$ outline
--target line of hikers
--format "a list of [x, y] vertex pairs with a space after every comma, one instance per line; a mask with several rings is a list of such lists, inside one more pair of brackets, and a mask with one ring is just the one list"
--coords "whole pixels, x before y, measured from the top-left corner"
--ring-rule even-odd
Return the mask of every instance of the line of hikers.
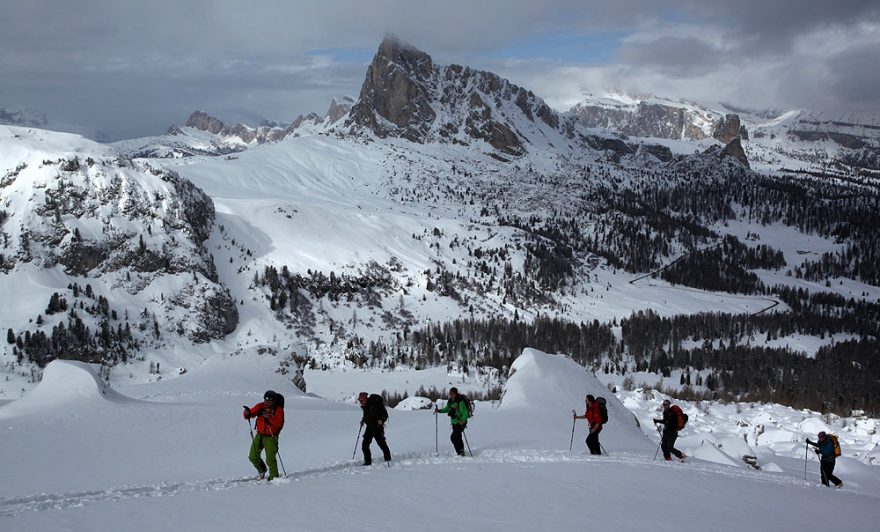
[[[250, 461], [258, 471], [260, 480], [265, 478], [267, 471], [269, 481], [279, 476], [277, 467], [278, 439], [284, 424], [284, 399], [282, 395], [270, 390], [264, 394], [263, 401], [251, 407], [244, 406], [244, 419], [256, 418], [256, 436], [251, 431], [252, 440], [249, 456]], [[364, 466], [372, 465], [371, 445], [374, 439], [382, 452], [385, 463], [391, 461], [391, 453], [385, 437], [385, 426], [389, 418], [382, 395], [360, 392], [357, 399], [363, 411], [360, 424], [363, 434], [361, 447]], [[688, 417], [678, 405], [673, 405], [667, 398], [662, 403], [662, 418], [653, 420], [655, 426], [663, 426], [658, 452], [662, 449], [664, 461], [671, 461], [673, 455], [681, 462], [685, 462], [687, 456], [674, 447], [678, 434], [687, 424]], [[434, 415], [445, 413], [449, 416], [452, 430], [450, 438], [457, 455], [465, 457], [465, 444], [463, 436], [468, 420], [472, 415], [472, 408], [468, 399], [453, 386], [449, 391], [448, 401], [443, 408], [434, 407]], [[586, 419], [589, 429], [585, 442], [591, 455], [601, 455], [603, 450], [598, 436], [609, 419], [605, 398], [586, 395], [584, 415], [578, 416], [573, 409], [572, 439], [574, 434], [574, 422], [579, 419]], [[831, 482], [839, 489], [844, 483], [833, 474], [837, 456], [840, 456], [840, 448], [836, 436], [818, 432], [818, 443], [806, 438], [806, 446], [813, 446], [820, 459], [821, 483], [827, 487]], [[264, 449], [266, 456], [265, 462], [260, 458]]]
[[[256, 418], [256, 436], [251, 429], [252, 442], [250, 447], [249, 460], [258, 471], [260, 479], [266, 478], [267, 472], [269, 481], [279, 476], [277, 464], [278, 448], [278, 439], [284, 424], [284, 399], [282, 395], [270, 390], [265, 392], [263, 401], [251, 407], [244, 405], [243, 417], [250, 422], [251, 418]], [[391, 453], [386, 440], [384, 430], [389, 417], [382, 395], [359, 392], [358, 400], [363, 412], [360, 424], [363, 434], [361, 448], [364, 460], [363, 465], [368, 466], [372, 464], [371, 444], [375, 440], [383, 454], [384, 462], [391, 461]], [[442, 409], [435, 407], [434, 414], [445, 413], [450, 417], [452, 432], [450, 439], [458, 456], [465, 456], [463, 434], [472, 413], [469, 401], [466, 396], [460, 394], [455, 386], [449, 389], [448, 401]], [[265, 461], [260, 457], [265, 449]]]

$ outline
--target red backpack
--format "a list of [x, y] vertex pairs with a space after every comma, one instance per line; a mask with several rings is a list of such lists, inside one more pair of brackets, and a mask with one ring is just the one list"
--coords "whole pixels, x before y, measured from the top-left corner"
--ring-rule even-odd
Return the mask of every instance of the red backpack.
[[670, 408], [676, 416], [677, 422], [677, 430], [680, 431], [684, 429], [688, 420], [688, 415], [683, 412], [681, 408], [677, 405], [672, 405]]

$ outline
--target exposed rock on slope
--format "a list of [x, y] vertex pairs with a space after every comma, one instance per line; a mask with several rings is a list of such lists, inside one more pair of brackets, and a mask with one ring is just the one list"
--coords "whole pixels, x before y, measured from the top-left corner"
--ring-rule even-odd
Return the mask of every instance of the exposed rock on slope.
[[515, 85], [495, 74], [458, 65], [442, 66], [435, 64], [429, 55], [393, 37], [385, 37], [367, 71], [358, 102], [352, 108], [345, 126], [353, 130], [369, 130], [380, 138], [397, 137], [420, 143], [437, 142], [469, 144], [475, 141], [484, 141], [496, 150], [512, 156], [522, 155], [530, 149], [552, 146], [562, 148], [572, 144], [583, 144], [585, 140], [573, 120], [562, 118], [531, 92]]

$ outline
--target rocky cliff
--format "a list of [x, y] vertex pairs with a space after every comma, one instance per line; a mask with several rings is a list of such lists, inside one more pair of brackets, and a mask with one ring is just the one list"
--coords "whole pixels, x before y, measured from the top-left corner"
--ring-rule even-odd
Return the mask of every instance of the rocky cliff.
[[367, 70], [358, 101], [353, 106], [345, 125], [350, 131], [369, 131], [381, 138], [397, 137], [420, 143], [441, 142], [464, 144], [484, 142], [493, 149], [511, 156], [521, 155], [530, 150], [548, 146], [562, 147], [583, 142], [576, 124], [560, 116], [530, 91], [515, 85], [495, 74], [458, 65], [443, 66], [435, 64], [429, 55], [391, 36], [383, 40]]

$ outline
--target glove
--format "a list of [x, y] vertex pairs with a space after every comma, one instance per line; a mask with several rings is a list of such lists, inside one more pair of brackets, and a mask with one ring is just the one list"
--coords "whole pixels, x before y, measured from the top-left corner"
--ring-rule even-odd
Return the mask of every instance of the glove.
[[380, 427], [384, 425], [384, 421], [380, 419], [376, 421], [378, 422], [377, 423]]
[[251, 417], [250, 408], [244, 405], [243, 404], [244, 411], [244, 415], [246, 418], [250, 418]]
[[812, 444], [811, 440], [808, 438], [805, 440], [806, 444]]

